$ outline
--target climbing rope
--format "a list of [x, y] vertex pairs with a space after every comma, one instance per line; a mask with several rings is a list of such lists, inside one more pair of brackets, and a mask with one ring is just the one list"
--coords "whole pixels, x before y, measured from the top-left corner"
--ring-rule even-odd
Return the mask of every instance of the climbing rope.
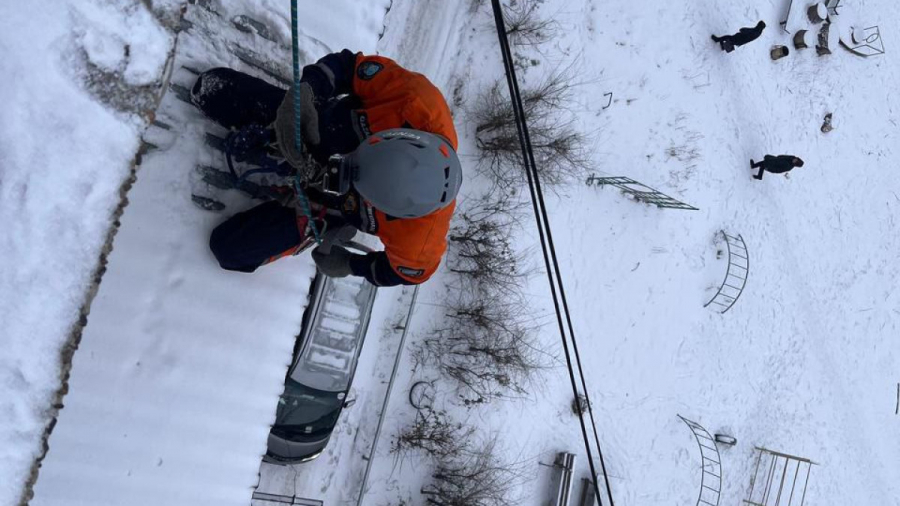
[[[293, 88], [295, 131], [294, 143], [298, 153], [303, 153], [303, 147], [301, 135], [301, 108], [300, 85], [300, 73], [298, 36], [298, 17], [297, 0], [291, 0], [291, 9], [292, 45], [293, 75]], [[301, 212], [309, 218], [308, 222], [316, 242], [320, 244], [322, 241], [317, 227], [313, 218], [310, 203], [302, 187], [301, 175], [297, 173], [294, 177], [294, 187]]]

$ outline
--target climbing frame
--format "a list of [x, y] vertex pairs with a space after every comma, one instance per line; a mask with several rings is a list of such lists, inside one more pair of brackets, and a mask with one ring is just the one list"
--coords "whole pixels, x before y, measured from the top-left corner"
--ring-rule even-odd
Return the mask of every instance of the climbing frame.
[[807, 491], [810, 473], [812, 466], [817, 464], [808, 459], [757, 447], [758, 455], [754, 473], [751, 479], [749, 498], [742, 503], [749, 506], [803, 506]]
[[746, 285], [749, 272], [749, 256], [745, 242], [741, 235], [733, 236], [721, 230], [726, 243], [728, 258], [728, 265], [725, 277], [722, 283], [713, 298], [704, 305], [704, 307], [713, 307], [721, 313], [727, 312], [736, 302], [742, 293]]
[[706, 429], [697, 423], [677, 415], [688, 426], [694, 435], [700, 448], [702, 464], [701, 487], [697, 505], [718, 506], [722, 487], [722, 476], [720, 455], [714, 439]]
[[627, 177], [598, 177], [593, 174], [587, 178], [586, 183], [588, 185], [604, 186], [609, 185], [617, 187], [625, 193], [630, 195], [636, 200], [645, 203], [655, 205], [659, 208], [664, 208], [688, 210], [698, 210], [698, 208], [682, 202], [639, 182]]

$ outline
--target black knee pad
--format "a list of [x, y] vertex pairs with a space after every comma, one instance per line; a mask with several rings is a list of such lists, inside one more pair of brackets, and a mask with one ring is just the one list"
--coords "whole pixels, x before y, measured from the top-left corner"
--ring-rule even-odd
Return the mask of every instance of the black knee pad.
[[285, 94], [285, 90], [253, 76], [228, 68], [214, 68], [200, 74], [191, 89], [191, 100], [206, 116], [227, 128], [240, 128], [251, 124], [268, 125], [275, 120], [277, 110]]
[[272, 258], [299, 244], [301, 237], [297, 227], [294, 209], [283, 207], [275, 201], [270, 201], [233, 216], [215, 228], [210, 236], [209, 247], [223, 269], [241, 272], [252, 272]]
[[210, 236], [209, 243], [209, 247], [222, 269], [249, 273], [255, 271], [258, 265], [253, 265], [253, 262], [247, 262], [243, 255], [240, 254], [242, 249], [240, 234], [237, 234], [233, 227], [229, 226], [229, 222], [227, 221], [214, 229]]

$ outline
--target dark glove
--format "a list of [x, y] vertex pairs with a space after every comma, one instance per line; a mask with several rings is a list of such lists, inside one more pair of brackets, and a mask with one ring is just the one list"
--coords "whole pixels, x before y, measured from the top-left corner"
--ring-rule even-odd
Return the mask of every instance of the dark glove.
[[332, 227], [328, 227], [322, 237], [322, 241], [319, 247], [320, 253], [324, 255], [328, 254], [333, 246], [340, 246], [345, 244], [352, 240], [357, 233], [357, 229], [350, 225], [346, 224]]
[[311, 254], [320, 272], [329, 277], [336, 278], [340, 278], [348, 276], [352, 273], [350, 265], [351, 253], [341, 246], [332, 246], [329, 253], [323, 253], [320, 247], [315, 248]]
[[[307, 158], [295, 147], [295, 126], [294, 93], [292, 87], [287, 92], [277, 111], [275, 126], [275, 130], [279, 146], [285, 159], [292, 165], [298, 169], [303, 168]], [[301, 133], [303, 142], [314, 147], [320, 143], [318, 113], [314, 103], [315, 97], [309, 84], [301, 83], [299, 88], [300, 97]]]

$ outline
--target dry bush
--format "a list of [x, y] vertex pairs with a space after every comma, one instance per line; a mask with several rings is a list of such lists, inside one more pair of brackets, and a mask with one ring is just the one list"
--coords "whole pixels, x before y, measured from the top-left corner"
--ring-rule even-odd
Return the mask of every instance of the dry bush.
[[420, 491], [426, 498], [426, 504], [440, 506], [512, 506], [520, 503], [514, 494], [524, 481], [521, 463], [505, 463], [498, 456], [497, 439], [491, 439], [480, 448], [467, 450], [440, 460], [433, 474], [431, 483]]
[[671, 142], [671, 146], [664, 151], [668, 158], [673, 158], [685, 164], [689, 164], [702, 158], [702, 154], [699, 146], [705, 137], [701, 133], [688, 128], [687, 123], [689, 116], [685, 113], [678, 113], [673, 120], [667, 123], [668, 130], [674, 137]]
[[455, 381], [460, 398], [468, 406], [484, 403], [493, 399], [525, 396], [535, 383], [539, 371], [548, 367], [553, 355], [542, 348], [534, 335], [538, 327], [523, 304], [496, 295], [492, 297], [461, 296], [459, 300], [446, 306], [445, 319], [420, 342], [414, 356], [418, 362], [434, 366], [446, 377]]
[[514, 46], [538, 46], [554, 38], [559, 33], [559, 23], [553, 19], [542, 19], [538, 11], [546, 0], [511, 0], [504, 11], [504, 20], [507, 34], [510, 44]]
[[[570, 67], [552, 75], [537, 86], [523, 89], [521, 93], [523, 106], [539, 176], [543, 185], [551, 188], [579, 178], [589, 167], [590, 161], [587, 150], [587, 137], [575, 129], [571, 114], [568, 109], [573, 97], [573, 88], [578, 85], [572, 81]], [[470, 113], [476, 125], [476, 144], [480, 171], [492, 179], [495, 184], [502, 187], [521, 186], [526, 180], [521, 149], [512, 104], [506, 92], [506, 84], [498, 80], [476, 99], [475, 106]]]
[[448, 270], [466, 278], [465, 286], [483, 295], [502, 293], [508, 295], [518, 293], [523, 281], [531, 272], [526, 265], [525, 253], [514, 248], [515, 231], [519, 226], [519, 215], [523, 205], [511, 192], [496, 191], [468, 200], [458, 213], [448, 235]]
[[452, 421], [444, 411], [435, 411], [426, 409], [417, 412], [415, 423], [404, 428], [396, 437], [392, 443], [391, 451], [401, 456], [406, 456], [412, 452], [423, 452], [432, 457], [443, 458], [463, 451], [470, 446], [474, 429], [457, 422]]

